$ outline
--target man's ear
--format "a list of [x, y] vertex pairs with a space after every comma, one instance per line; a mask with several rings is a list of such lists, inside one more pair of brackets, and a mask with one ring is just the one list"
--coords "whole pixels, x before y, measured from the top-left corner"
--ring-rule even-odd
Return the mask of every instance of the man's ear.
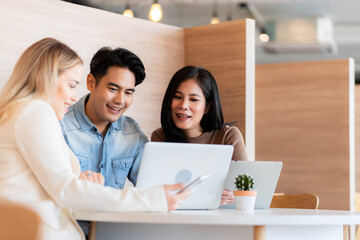
[[94, 77], [90, 72], [87, 76], [87, 88], [91, 93], [94, 89], [95, 91], [96, 81]]

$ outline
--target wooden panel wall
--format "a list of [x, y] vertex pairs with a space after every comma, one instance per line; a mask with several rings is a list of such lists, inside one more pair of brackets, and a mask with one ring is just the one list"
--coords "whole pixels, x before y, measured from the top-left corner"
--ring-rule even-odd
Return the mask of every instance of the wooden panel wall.
[[[249, 159], [254, 160], [254, 124], [254, 96], [253, 92], [255, 85], [254, 75], [249, 74], [254, 72], [255, 66], [255, 56], [254, 46], [255, 24], [253, 20], [249, 19], [244, 19], [235, 21], [225, 22], [219, 24], [185, 28], [185, 64], [205, 67], [214, 75], [219, 87], [225, 122], [230, 122], [237, 121], [236, 125], [240, 130], [244, 136], [247, 148]], [[246, 119], [247, 115], [251, 119]]]
[[184, 31], [180, 28], [162, 24], [158, 24], [139, 19], [129, 19], [121, 15], [60, 1], [48, 0], [6, 0], [0, 2], [0, 89], [4, 85], [8, 78], [16, 61], [24, 50], [33, 43], [45, 37], [52, 37], [62, 41], [70, 46], [82, 57], [84, 64], [83, 82], [79, 92], [80, 97], [87, 92], [85, 82], [86, 76], [89, 71], [89, 63], [94, 53], [100, 48], [104, 46], [127, 48], [137, 54], [143, 61], [146, 69], [147, 77], [141, 85], [137, 86], [134, 103], [125, 114], [134, 117], [148, 136], [156, 128], [160, 126], [160, 112], [162, 99], [167, 85], [173, 73], [184, 65]]
[[352, 122], [350, 112], [354, 99], [351, 99], [351, 89], [355, 85], [349, 84], [349, 70], [353, 62], [347, 59], [343, 60], [321, 61], [297, 63], [271, 64], [256, 65], [256, 160], [283, 161], [284, 165], [277, 188], [277, 192], [294, 193], [314, 193], [318, 195], [320, 200], [319, 209], [352, 209], [353, 186], [354, 168], [352, 158], [351, 136], [349, 134]]

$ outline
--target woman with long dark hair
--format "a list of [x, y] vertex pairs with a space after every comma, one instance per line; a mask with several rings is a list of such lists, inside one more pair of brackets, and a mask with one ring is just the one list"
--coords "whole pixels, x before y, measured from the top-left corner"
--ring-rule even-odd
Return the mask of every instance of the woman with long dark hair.
[[[215, 79], [209, 71], [203, 68], [191, 66], [186, 66], [175, 73], [168, 86], [163, 99], [161, 113], [161, 128], [154, 131], [151, 136], [151, 141], [175, 142], [234, 145], [234, 150], [232, 160], [248, 160], [242, 134], [236, 126], [224, 123], [224, 120], [218, 88]], [[228, 198], [223, 195], [222, 204], [226, 204], [233, 201], [231, 193], [227, 191], [223, 192]]]

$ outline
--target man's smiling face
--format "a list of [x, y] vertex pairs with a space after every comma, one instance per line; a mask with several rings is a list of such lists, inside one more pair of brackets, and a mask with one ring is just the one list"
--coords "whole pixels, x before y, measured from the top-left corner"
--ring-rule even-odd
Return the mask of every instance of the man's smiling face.
[[90, 92], [90, 98], [86, 105], [86, 114], [96, 127], [106, 125], [109, 123], [117, 121], [120, 117], [128, 108], [132, 103], [135, 90], [135, 75], [131, 71], [126, 68], [116, 66], [112, 66], [108, 68], [107, 74], [102, 77], [97, 86], [96, 87], [96, 82], [92, 74], [89, 74], [87, 80], [87, 87]]

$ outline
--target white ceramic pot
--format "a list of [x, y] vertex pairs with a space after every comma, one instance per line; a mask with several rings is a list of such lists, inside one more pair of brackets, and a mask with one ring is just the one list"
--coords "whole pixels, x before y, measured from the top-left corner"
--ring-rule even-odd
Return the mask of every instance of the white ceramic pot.
[[236, 205], [236, 209], [239, 211], [246, 212], [253, 212], [254, 210], [257, 193], [257, 191], [234, 191], [235, 201]]

